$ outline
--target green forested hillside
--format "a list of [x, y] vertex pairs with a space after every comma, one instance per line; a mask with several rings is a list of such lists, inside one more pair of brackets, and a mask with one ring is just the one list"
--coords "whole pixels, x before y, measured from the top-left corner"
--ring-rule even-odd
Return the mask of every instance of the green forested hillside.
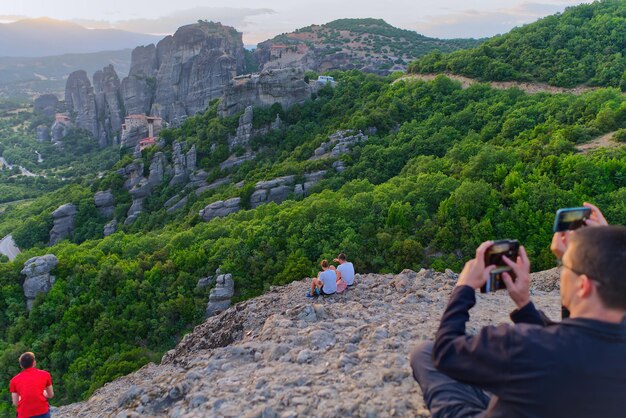
[[[319, 261], [345, 251], [360, 272], [396, 272], [406, 268], [459, 269], [483, 239], [518, 238], [528, 249], [535, 271], [555, 265], [549, 247], [554, 211], [560, 207], [580, 205], [584, 199], [600, 205], [611, 223], [626, 223], [626, 152], [622, 146], [581, 155], [574, 147], [605, 133], [626, 127], [626, 98], [616, 89], [603, 89], [581, 95], [526, 94], [518, 90], [497, 90], [478, 84], [463, 90], [456, 82], [441, 76], [431, 82], [395, 80], [355, 72], [334, 73], [336, 88], [324, 87], [314, 100], [282, 110], [279, 106], [255, 111], [255, 126], [261, 126], [280, 114], [286, 127], [251, 141], [258, 157], [231, 171], [232, 184], [244, 180], [244, 187], [225, 186], [191, 199], [183, 210], [168, 214], [161, 203], [181, 190], [163, 185], [146, 202], [147, 211], [135, 223], [106, 238], [97, 239], [102, 223], [94, 215], [93, 192], [111, 188], [118, 199], [117, 215], [123, 217], [130, 201], [120, 176], [112, 170], [93, 183], [65, 187], [32, 203], [28, 208], [13, 208], [10, 220], [0, 214], [0, 230], [10, 232], [9, 222], [19, 221], [24, 234], [37, 230], [42, 237], [26, 237], [33, 246], [13, 263], [0, 263], [0, 369], [5, 377], [14, 372], [16, 354], [28, 348], [38, 353], [38, 363], [53, 373], [59, 403], [82, 399], [102, 384], [161, 357], [186, 331], [202, 320], [209, 290], [196, 290], [196, 282], [219, 267], [235, 276], [237, 301], [252, 297], [273, 286], [314, 274]], [[291, 174], [298, 175], [318, 169], [328, 169], [327, 177], [314, 186], [311, 195], [277, 204], [272, 203], [203, 223], [197, 212], [210, 202], [239, 195], [245, 202], [255, 181]], [[205, 114], [188, 119], [181, 128], [162, 132], [168, 144], [178, 139], [198, 148], [198, 165], [216, 179], [228, 174], [219, 170], [219, 163], [228, 157], [227, 136], [235, 130], [237, 118], [218, 119], [215, 103]], [[38, 298], [31, 313], [25, 311], [19, 271], [26, 258], [50, 252], [59, 258], [53, 290]], [[376, 133], [340, 157], [347, 169], [339, 174], [331, 168], [335, 159], [309, 160], [316, 148], [338, 129], [371, 131]], [[52, 208], [69, 201], [79, 204], [75, 242], [66, 241], [49, 248], [41, 248]], [[2, 399], [10, 399], [3, 385]]]
[[494, 81], [513, 80], [545, 82], [555, 86], [571, 87], [583, 84], [595, 86], [611, 86], [626, 89], [626, 1], [605, 0], [568, 8], [561, 14], [546, 17], [536, 22], [513, 30], [507, 34], [490, 39], [475, 49], [459, 51], [446, 55], [435, 52], [409, 65], [409, 71], [422, 73], [435, 72], [450, 72], [480, 79]]

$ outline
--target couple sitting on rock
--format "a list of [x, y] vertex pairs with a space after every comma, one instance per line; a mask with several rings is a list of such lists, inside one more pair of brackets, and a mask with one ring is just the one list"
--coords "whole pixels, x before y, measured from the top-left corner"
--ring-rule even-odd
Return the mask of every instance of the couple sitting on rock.
[[330, 265], [326, 259], [322, 260], [321, 265], [322, 271], [318, 273], [318, 276], [312, 280], [310, 293], [306, 296], [312, 298], [321, 295], [331, 295], [335, 293], [340, 293], [348, 287], [354, 286], [354, 268], [352, 263], [347, 261], [344, 253], [340, 253], [333, 261], [339, 264], [337, 267]]
[[487, 326], [475, 333], [467, 334], [466, 327], [470, 310], [476, 302], [475, 291], [485, 284], [495, 266], [485, 264], [485, 253], [492, 243], [488, 241], [478, 247], [475, 258], [466, 263], [444, 313], [434, 342], [422, 343], [411, 355], [412, 374], [421, 387], [425, 402], [433, 418], [492, 417], [566, 417], [570, 418], [607, 417], [626, 417], [626, 274], [626, 226], [609, 226], [597, 207], [586, 203], [592, 210], [591, 218], [585, 222], [586, 227], [565, 233], [557, 232], [553, 238], [551, 249], [561, 262], [560, 291], [562, 304], [571, 314], [560, 322], [552, 322], [536, 309], [530, 298], [530, 262], [522, 246], [516, 261], [502, 257], [516, 276], [516, 281], [507, 273], [502, 274], [510, 297], [518, 308], [510, 315], [514, 325]]

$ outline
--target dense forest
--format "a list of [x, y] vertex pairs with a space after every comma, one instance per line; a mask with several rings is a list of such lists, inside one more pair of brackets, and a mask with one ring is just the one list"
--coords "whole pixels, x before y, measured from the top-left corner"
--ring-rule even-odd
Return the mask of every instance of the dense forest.
[[513, 30], [506, 34], [492, 38], [475, 49], [457, 51], [451, 54], [432, 53], [411, 64], [408, 71], [418, 73], [449, 72], [488, 81], [502, 81], [509, 80], [545, 82], [555, 86], [570, 87], [581, 85], [620, 87], [622, 91], [626, 90], [626, 6], [626, 2], [609, 0], [567, 8], [563, 13], [546, 17], [536, 22]]
[[[185, 207], [169, 214], [162, 204], [184, 188], [165, 183], [145, 201], [146, 211], [131, 225], [121, 225], [117, 233], [101, 239], [104, 220], [100, 218], [92, 201], [95, 191], [111, 189], [116, 198], [116, 217], [122, 221], [131, 202], [117, 169], [134, 160], [126, 154], [101, 176], [86, 176], [77, 184], [65, 185], [32, 201], [9, 205], [0, 216], [0, 236], [11, 232], [25, 251], [13, 262], [0, 262], [0, 370], [5, 379], [17, 372], [16, 356], [27, 349], [37, 352], [39, 365], [53, 373], [58, 404], [84, 399], [101, 385], [156, 360], [203, 318], [209, 290], [196, 288], [198, 279], [212, 274], [219, 267], [235, 277], [237, 302], [260, 294], [273, 285], [280, 285], [315, 274], [319, 261], [345, 251], [359, 272], [398, 272], [406, 268], [460, 269], [479, 243], [487, 239], [516, 238], [527, 248], [534, 271], [555, 266], [549, 245], [555, 209], [590, 201], [600, 206], [611, 223], [626, 224], [626, 150], [621, 143], [626, 135], [626, 98], [618, 88], [604, 88], [579, 95], [541, 93], [530, 95], [516, 89], [498, 90], [482, 83], [463, 89], [460, 84], [442, 75], [428, 82], [347, 71], [330, 73], [338, 83], [322, 88], [311, 100], [284, 110], [278, 105], [254, 111], [254, 127], [263, 127], [280, 115], [284, 127], [253, 138], [249, 146], [257, 158], [226, 171], [218, 167], [230, 155], [226, 139], [236, 130], [238, 115], [224, 119], [217, 117], [217, 101], [203, 114], [187, 119], [181, 127], [160, 132], [166, 146], [160, 150], [170, 155], [174, 140], [197, 148], [199, 166], [214, 180], [230, 175], [232, 183], [190, 198]], [[305, 197], [295, 196], [279, 205], [273, 203], [203, 222], [198, 210], [217, 200], [239, 196], [247, 207], [254, 183], [284, 175], [299, 176], [323, 168], [328, 173]], [[56, 282], [49, 293], [38, 297], [31, 312], [25, 310], [20, 271], [25, 259], [48, 252], [57, 255]], [[46, 247], [53, 209], [70, 201], [78, 206], [75, 236], [52, 247]], [[368, 138], [337, 158], [311, 159], [315, 149], [332, 134], [345, 129], [367, 133]], [[577, 147], [598, 137], [612, 133], [614, 147], [602, 147], [583, 153]], [[0, 390], [0, 411], [9, 411], [7, 384]], [[147, 165], [155, 150], [147, 149], [140, 158]], [[339, 158], [347, 169], [338, 173], [332, 166]], [[557, 21], [577, 11], [569, 8]], [[592, 7], [613, 7], [602, 3]]]

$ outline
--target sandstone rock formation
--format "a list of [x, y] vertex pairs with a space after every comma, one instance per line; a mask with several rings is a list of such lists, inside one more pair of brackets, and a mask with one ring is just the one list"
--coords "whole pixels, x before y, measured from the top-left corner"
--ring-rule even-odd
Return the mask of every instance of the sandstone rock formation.
[[124, 107], [122, 101], [120, 81], [112, 65], [108, 65], [101, 71], [97, 71], [94, 75], [94, 87], [90, 82], [85, 71], [79, 70], [71, 73], [66, 83], [65, 96], [65, 102], [67, 109], [75, 123], [76, 127], [89, 131], [98, 142], [101, 147], [117, 143], [124, 113]]
[[296, 103], [301, 103], [311, 98], [311, 87], [304, 80], [304, 71], [299, 68], [285, 68], [265, 71], [258, 74], [253, 74], [236, 77], [225, 86], [224, 93], [220, 106], [220, 114], [225, 117], [230, 116], [250, 106], [266, 107], [279, 102], [285, 109]]
[[128, 114], [149, 114], [152, 105], [156, 84], [156, 74], [158, 69], [157, 52], [154, 43], [146, 46], [140, 46], [132, 50], [131, 61], [130, 75], [122, 80], [122, 94], [125, 107]]
[[105, 191], [98, 191], [94, 196], [94, 201], [95, 205], [99, 212], [103, 217], [108, 218], [112, 217], [114, 213], [114, 197], [110, 189]]
[[112, 65], [108, 65], [94, 74], [93, 79], [98, 125], [98, 141], [101, 146], [119, 143], [119, 133], [125, 111], [121, 91], [121, 84], [118, 76]]
[[[160, 365], [150, 364], [97, 390], [87, 401], [58, 408], [54, 417], [96, 416], [265, 417], [321, 416], [325, 417], [428, 417], [420, 389], [411, 376], [408, 355], [418, 342], [434, 337], [443, 310], [457, 279], [456, 274], [406, 270], [398, 274], [368, 274], [357, 277], [357, 286], [344, 293], [311, 301], [303, 298], [311, 283], [308, 278], [280, 287], [274, 287], [260, 297], [236, 304], [220, 314], [209, 318], [164, 356]], [[515, 306], [504, 290], [490, 294], [477, 294], [477, 305], [472, 309], [467, 331], [474, 334], [481, 326], [510, 321], [508, 315]], [[543, 272], [544, 278], [533, 275], [532, 299], [550, 318], [560, 318], [560, 299], [558, 289], [558, 271]]]
[[105, 237], [115, 233], [118, 224], [117, 219], [113, 219], [104, 226], [103, 230], [103, 234]]
[[21, 272], [26, 278], [23, 284], [24, 293], [26, 300], [27, 309], [30, 311], [36, 296], [40, 293], [47, 293], [51, 288], [55, 281], [55, 277], [50, 275], [50, 273], [58, 263], [58, 259], [52, 254], [30, 258], [26, 261]]
[[128, 77], [123, 82], [123, 95], [128, 113], [149, 114], [160, 116], [166, 120], [175, 124], [189, 115], [204, 111], [212, 99], [219, 98], [222, 94], [223, 86], [244, 69], [244, 54], [242, 34], [227, 26], [210, 22], [199, 22], [179, 28], [173, 36], [168, 36], [159, 42], [157, 46], [139, 47], [133, 51], [131, 69]]
[[60, 144], [62, 139], [68, 134], [71, 126], [70, 124], [62, 121], [55, 121], [50, 129], [50, 139], [53, 144]]
[[223, 201], [221, 200], [210, 204], [203, 209], [199, 213], [200, 217], [205, 221], [208, 221], [214, 218], [219, 217], [224, 217], [232, 213], [236, 212], [240, 210], [240, 205], [241, 199], [237, 197]]
[[76, 127], [87, 130], [97, 139], [99, 138], [99, 133], [95, 97], [92, 85], [84, 70], [78, 70], [70, 74], [66, 83], [65, 94], [65, 102], [67, 109], [75, 123]]
[[229, 308], [231, 303], [231, 299], [234, 294], [234, 282], [232, 274], [219, 274], [219, 269], [217, 270], [215, 280], [217, 285], [210, 291], [209, 300], [206, 310], [206, 317], [211, 317]]
[[52, 94], [43, 94], [35, 99], [33, 105], [33, 111], [38, 114], [51, 118], [54, 117], [55, 113], [61, 110], [61, 105], [56, 95]]
[[[249, 142], [253, 137], [258, 136], [265, 135], [271, 131], [282, 129], [283, 123], [278, 114], [276, 115], [276, 119], [268, 126], [262, 127], [258, 129], [253, 129], [253, 119], [254, 113], [252, 105], [245, 108], [244, 113], [240, 116], [236, 132], [234, 136], [229, 136], [228, 141], [229, 148], [231, 151], [235, 148], [240, 146], [243, 147], [247, 147]], [[229, 165], [224, 168], [229, 168], [236, 165]]]
[[356, 144], [367, 141], [368, 136], [359, 131], [356, 135], [350, 130], [341, 130], [343, 131], [338, 131], [329, 136], [329, 141], [321, 144], [314, 152], [313, 158], [319, 158], [324, 156], [328, 156], [332, 158], [335, 158], [349, 151], [350, 147]]
[[187, 181], [190, 175], [196, 168], [196, 149], [194, 144], [185, 155], [182, 150], [183, 144], [174, 141], [173, 148], [173, 153], [172, 160], [174, 175], [169, 184], [172, 185], [183, 183]]
[[74, 228], [74, 220], [77, 210], [74, 204], [68, 203], [57, 208], [52, 214], [54, 222], [53, 228], [50, 232], [50, 236], [49, 245], [51, 246], [72, 235]]
[[42, 142], [46, 142], [50, 141], [50, 128], [47, 126], [42, 124], [42, 125], [37, 126], [36, 131], [36, 137], [37, 141]]

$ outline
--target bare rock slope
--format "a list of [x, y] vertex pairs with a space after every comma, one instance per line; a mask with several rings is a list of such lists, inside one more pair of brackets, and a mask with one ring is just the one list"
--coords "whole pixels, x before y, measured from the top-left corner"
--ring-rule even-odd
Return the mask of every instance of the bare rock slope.
[[[262, 296], [238, 304], [198, 326], [164, 357], [160, 365], [148, 364], [138, 371], [108, 384], [94, 393], [88, 401], [58, 408], [55, 417], [130, 417], [143, 416], [204, 417], [381, 417], [430, 416], [423, 403], [419, 387], [413, 380], [408, 360], [409, 353], [419, 341], [433, 338], [448, 297], [458, 277], [453, 272], [439, 273], [423, 270], [418, 273], [406, 270], [398, 275], [361, 275], [357, 287], [342, 294], [310, 301], [304, 297], [309, 281], [305, 279], [272, 289]], [[509, 321], [508, 314], [514, 307], [504, 290], [495, 294], [479, 295], [477, 305], [471, 310], [470, 332], [476, 332], [481, 326]], [[532, 296], [536, 305], [556, 320], [560, 314], [558, 271], [554, 270], [534, 274]]]

